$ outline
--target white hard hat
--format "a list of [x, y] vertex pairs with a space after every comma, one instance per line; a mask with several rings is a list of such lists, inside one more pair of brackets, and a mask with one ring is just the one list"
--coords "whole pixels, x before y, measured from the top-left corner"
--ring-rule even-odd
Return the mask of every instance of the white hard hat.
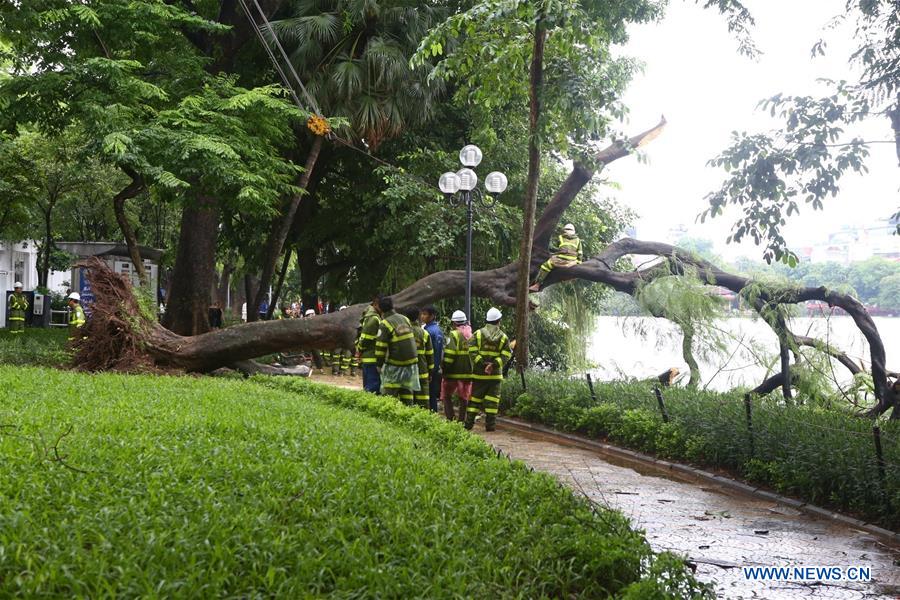
[[486, 321], [489, 322], [499, 321], [502, 317], [502, 313], [497, 308], [491, 307], [487, 312], [486, 317]]
[[575, 227], [573, 224], [569, 223], [564, 226], [563, 231], [567, 233], [575, 233]]
[[340, 305], [339, 311], [343, 311], [343, 310], [347, 309], [347, 307], [346, 305], [342, 305], [341, 307]]
[[73, 300], [80, 301], [81, 298], [79, 293], [77, 292], [72, 292], [66, 297], [69, 299]]
[[314, 309], [307, 309], [304, 314], [304, 316], [313, 316], [316, 314]]
[[22, 288], [23, 286], [23, 284], [22, 283], [17, 281], [17, 282], [14, 283], [14, 289], [17, 288]]
[[464, 323], [468, 321], [466, 314], [462, 310], [457, 310], [452, 313], [451, 322], [456, 323]]

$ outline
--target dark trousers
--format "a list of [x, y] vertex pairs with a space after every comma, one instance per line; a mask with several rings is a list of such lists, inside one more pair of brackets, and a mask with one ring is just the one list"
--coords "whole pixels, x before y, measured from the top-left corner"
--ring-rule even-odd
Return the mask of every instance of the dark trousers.
[[381, 384], [380, 375], [375, 364], [365, 364], [362, 366], [363, 374], [363, 386], [364, 390], [370, 392], [378, 394], [380, 392]]
[[442, 377], [437, 370], [431, 371], [428, 393], [429, 391], [429, 400], [428, 405], [430, 410], [434, 412], [438, 412], [438, 400], [440, 396]]

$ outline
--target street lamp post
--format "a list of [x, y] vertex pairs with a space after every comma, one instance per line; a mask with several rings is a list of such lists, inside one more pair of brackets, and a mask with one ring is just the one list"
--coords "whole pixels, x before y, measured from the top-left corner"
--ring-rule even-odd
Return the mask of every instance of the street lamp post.
[[[483, 157], [481, 150], [476, 145], [467, 145], [460, 152], [460, 161], [464, 168], [456, 172], [446, 172], [440, 177], [439, 188], [453, 205], [461, 201], [465, 203], [467, 212], [467, 239], [466, 262], [465, 309], [467, 317], [471, 320], [472, 256], [472, 248], [474, 204], [476, 200], [485, 207], [493, 206], [493, 200], [488, 194], [483, 194], [477, 186], [478, 178], [473, 168], [479, 165]], [[492, 172], [485, 179], [485, 188], [489, 194], [498, 194], [504, 192], [508, 184], [506, 176], [500, 172]]]

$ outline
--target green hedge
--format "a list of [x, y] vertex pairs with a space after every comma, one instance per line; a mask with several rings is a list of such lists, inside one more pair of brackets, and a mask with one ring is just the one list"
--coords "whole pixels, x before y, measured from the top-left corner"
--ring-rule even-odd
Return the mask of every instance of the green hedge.
[[242, 381], [209, 378], [95, 375], [50, 370], [0, 367], [0, 463], [0, 597], [340, 597], [681, 597], [703, 593], [679, 560], [667, 555], [653, 557], [645, 541], [620, 514], [597, 509], [559, 485], [555, 479], [497, 457], [488, 446], [459, 427], [420, 410], [400, 406], [394, 400], [287, 379]]
[[886, 465], [882, 482], [876, 459], [872, 431], [873, 422], [844, 413], [800, 406], [784, 406], [775, 396], [752, 400], [753, 446], [752, 452], [743, 396], [738, 393], [719, 393], [679, 388], [662, 388], [670, 423], [664, 422], [651, 384], [640, 383], [595, 383], [595, 401], [584, 379], [542, 374], [527, 377], [527, 393], [523, 393], [519, 378], [510, 378], [503, 384], [503, 404], [508, 413], [555, 428], [609, 441], [665, 458], [729, 471], [735, 476], [803, 500], [860, 515], [868, 520], [893, 529], [900, 528], [900, 421], [880, 422]]

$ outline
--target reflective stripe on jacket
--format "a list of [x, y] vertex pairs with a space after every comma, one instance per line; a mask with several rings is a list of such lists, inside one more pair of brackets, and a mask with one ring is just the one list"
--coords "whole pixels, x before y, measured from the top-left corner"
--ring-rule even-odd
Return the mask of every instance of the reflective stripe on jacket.
[[578, 236], [564, 234], [559, 236], [558, 246], [553, 252], [554, 255], [564, 260], [582, 262], [583, 260], [583, 252], [581, 240]]
[[[512, 355], [508, 338], [497, 325], [488, 324], [476, 332], [469, 341], [468, 348], [472, 360], [473, 370], [472, 380], [503, 380], [502, 372], [504, 364], [510, 360]], [[485, 367], [492, 362], [495, 366], [491, 374], [485, 373]]]
[[430, 334], [420, 324], [414, 323], [412, 329], [417, 347], [419, 377], [422, 381], [428, 379], [430, 373], [434, 368], [434, 352]]
[[76, 329], [81, 328], [85, 324], [86, 320], [86, 316], [84, 310], [80, 304], [76, 304], [70, 313], [69, 317], [69, 321], [70, 329]]
[[360, 364], [373, 364], [377, 363], [375, 355], [376, 350], [375, 345], [380, 323], [380, 318], [374, 307], [368, 306], [362, 316], [360, 323], [360, 333], [355, 346], [360, 353]]
[[391, 311], [383, 314], [377, 335], [375, 356], [376, 362], [379, 367], [386, 363], [395, 366], [409, 366], [418, 363], [418, 351], [411, 324], [406, 317], [395, 312]]
[[24, 294], [18, 293], [13, 293], [8, 298], [7, 306], [9, 307], [10, 316], [10, 320], [19, 321], [24, 321], [29, 305], [28, 301]]
[[471, 361], [467, 346], [467, 341], [462, 332], [458, 329], [454, 329], [446, 339], [446, 344], [444, 348], [444, 355], [442, 363], [443, 375], [444, 379], [471, 379], [472, 369]]

